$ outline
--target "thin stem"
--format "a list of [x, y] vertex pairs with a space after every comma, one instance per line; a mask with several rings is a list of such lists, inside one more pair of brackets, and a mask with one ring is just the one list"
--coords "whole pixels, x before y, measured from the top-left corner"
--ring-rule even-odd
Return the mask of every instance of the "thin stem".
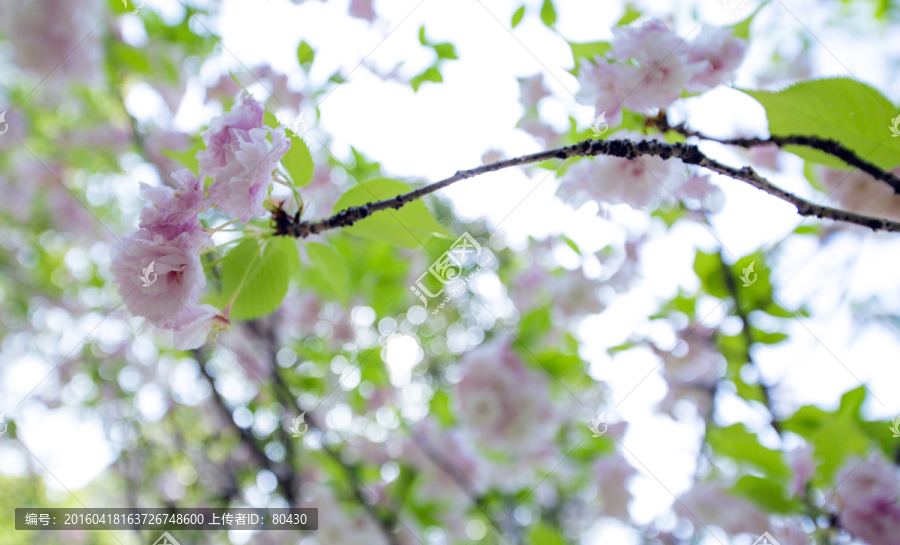
[[749, 138], [717, 139], [689, 129], [682, 123], [673, 127], [668, 123], [665, 112], [661, 112], [657, 117], [648, 119], [648, 125], [653, 126], [662, 131], [671, 130], [687, 137], [696, 137], [702, 140], [712, 141], [727, 145], [732, 145], [746, 148], [769, 145], [775, 145], [782, 148], [786, 146], [802, 146], [819, 150], [842, 160], [847, 164], [871, 175], [876, 179], [884, 182], [891, 186], [895, 194], [900, 194], [900, 178], [891, 172], [882, 169], [858, 155], [835, 140], [802, 135], [780, 136], [771, 136], [767, 139]]

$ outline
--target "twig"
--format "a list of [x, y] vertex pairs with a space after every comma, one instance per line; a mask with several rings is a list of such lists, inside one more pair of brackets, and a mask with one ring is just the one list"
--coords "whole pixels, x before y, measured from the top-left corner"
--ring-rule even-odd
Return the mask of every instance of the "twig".
[[771, 136], [767, 139], [753, 138], [743, 138], [721, 139], [713, 138], [687, 128], [684, 123], [674, 126], [669, 125], [664, 112], [657, 116], [648, 120], [648, 125], [656, 127], [662, 131], [671, 130], [687, 137], [696, 137], [700, 139], [719, 143], [747, 148], [769, 145], [775, 145], [782, 148], [791, 145], [803, 146], [819, 150], [840, 159], [849, 165], [869, 174], [876, 179], [884, 182], [891, 186], [895, 194], [900, 194], [900, 179], [890, 171], [886, 171], [860, 157], [854, 152], [837, 141], [813, 136], [794, 135], [788, 136]]
[[587, 140], [576, 144], [488, 164], [473, 169], [458, 171], [450, 177], [392, 198], [347, 208], [328, 218], [316, 221], [300, 221], [296, 215], [293, 219], [281, 210], [276, 210], [273, 220], [275, 235], [302, 238], [331, 229], [350, 226], [378, 211], [401, 208], [406, 204], [457, 182], [483, 174], [519, 165], [535, 163], [555, 158], [563, 160], [570, 158], [602, 155], [632, 159], [644, 155], [657, 156], [663, 159], [678, 158], [685, 164], [696, 165], [747, 183], [795, 206], [799, 215], [815, 217], [856, 224], [875, 230], [900, 232], [900, 223], [880, 218], [871, 217], [811, 203], [772, 184], [748, 166], [738, 169], [724, 165], [704, 155], [696, 145], [648, 140], [634, 142], [624, 138], [623, 140]]
[[741, 306], [739, 291], [732, 272], [730, 268], [725, 261], [721, 249], [719, 249], [718, 256], [724, 282], [734, 303], [735, 311], [735, 315], [741, 320], [742, 326], [742, 333], [746, 346], [745, 358], [750, 364], [756, 368], [760, 375], [758, 383], [762, 392], [764, 404], [772, 416], [771, 425], [780, 436], [782, 432], [780, 421], [778, 421], [772, 408], [770, 392], [770, 387], [763, 382], [761, 372], [751, 356], [751, 348], [754, 343], [750, 326], [748, 315]]
[[[260, 464], [277, 476], [280, 474], [272, 465], [268, 457], [248, 431], [239, 427], [234, 421], [230, 410], [224, 400], [215, 388], [215, 381], [206, 368], [205, 361], [202, 353], [198, 348], [191, 351], [199, 364], [201, 372], [210, 384], [213, 398], [216, 404], [224, 414], [226, 418], [240, 434], [241, 441], [250, 448], [252, 452]], [[294, 505], [294, 495], [291, 486], [279, 477], [278, 480], [286, 499], [290, 505]]]
[[[341, 460], [339, 456], [326, 446], [322, 440], [321, 446], [328, 454], [343, 470], [347, 476], [354, 497], [372, 519], [378, 524], [387, 542], [391, 545], [400, 545], [399, 537], [393, 530], [396, 525], [393, 519], [400, 520], [383, 503], [382, 505], [390, 515], [382, 514], [371, 504], [367, 502], [362, 489], [375, 496], [365, 488], [358, 474], [358, 468]], [[285, 407], [292, 407], [302, 412], [293, 394], [281, 375], [276, 359], [277, 351], [277, 341], [274, 330], [270, 323], [269, 327], [264, 328], [257, 322], [249, 322], [248, 327], [255, 335], [267, 341], [276, 398]], [[308, 415], [307, 425], [324, 433], [312, 415]]]

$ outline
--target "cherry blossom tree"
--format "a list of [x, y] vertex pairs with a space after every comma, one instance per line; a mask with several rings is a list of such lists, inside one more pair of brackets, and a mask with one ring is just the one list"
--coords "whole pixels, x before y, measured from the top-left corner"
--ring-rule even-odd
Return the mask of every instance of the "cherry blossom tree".
[[[900, 312], [892, 285], [856, 287], [856, 268], [890, 269], [900, 225], [900, 116], [893, 50], [871, 36], [897, 29], [898, 7], [891, 0], [817, 3], [814, 17], [803, 2], [711, 0], [676, 6], [647, 2], [609, 5], [611, 22], [597, 24], [582, 16], [592, 8], [564, 0], [472, 3], [504, 44], [525, 49], [537, 68], [508, 82], [520, 92], [515, 137], [527, 139], [527, 154], [487, 147], [478, 166], [459, 159], [457, 170], [437, 180], [398, 175], [332, 127], [353, 114], [325, 103], [345, 85], [367, 86], [408, 98], [460, 83], [453, 72], [488, 53], [461, 47], [471, 29], [440, 39], [428, 14], [416, 29], [405, 20], [419, 9], [363, 0], [333, 3], [293, 0], [278, 8], [311, 20], [339, 15], [348, 28], [382, 32], [381, 42], [345, 59], [299, 32], [291, 71], [270, 51], [267, 63], [245, 63], [223, 40], [231, 2], [29, 1], [1, 5], [3, 65], [0, 96], [0, 321], [1, 543], [153, 543], [152, 530], [17, 531], [14, 507], [318, 508], [317, 530], [235, 532], [179, 530], [181, 543], [350, 544], [591, 544], [614, 540], [646, 544], [900, 544], [900, 409], [890, 387]], [[498, 180], [503, 173], [531, 182], [531, 193], [492, 198], [512, 215], [528, 198], [541, 199], [551, 223], [579, 217], [589, 222], [535, 236], [465, 212], [453, 191]], [[746, 198], [761, 223], [795, 222], [782, 237], [736, 254], [724, 225]], [[837, 375], [852, 385], [817, 403], [799, 401], [785, 380], [814, 348], [825, 355], [807, 379], [813, 388]], [[858, 358], [848, 359], [849, 343], [822, 333], [834, 321], [886, 361], [860, 380]], [[847, 271], [826, 267], [818, 291], [788, 290], [798, 266], [844, 255]], [[752, 106], [757, 126], [703, 121], [723, 98]], [[852, 42], [885, 72], [858, 79], [831, 49]], [[102, 431], [84, 448], [41, 424], [56, 415]], [[418, 39], [397, 65], [387, 68], [371, 55], [397, 31]], [[661, 257], [684, 264], [686, 280], [658, 289], [652, 280]], [[91, 478], [72, 486], [65, 459], [80, 456], [99, 465]], [[567, 52], [568, 66], [545, 65], [539, 43]], [[675, 467], [685, 452], [692, 460], [686, 473]], [[554, 193], [531, 197], [549, 179]], [[867, 247], [879, 254], [857, 268]], [[658, 428], [678, 430], [672, 442]], [[438, 151], [456, 162], [453, 148]]]

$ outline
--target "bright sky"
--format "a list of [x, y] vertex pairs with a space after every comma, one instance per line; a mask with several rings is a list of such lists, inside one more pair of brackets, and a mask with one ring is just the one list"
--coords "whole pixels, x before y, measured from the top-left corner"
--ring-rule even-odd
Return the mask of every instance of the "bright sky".
[[[351, 144], [383, 165], [389, 175], [416, 181], [434, 181], [479, 164], [482, 153], [495, 148], [510, 157], [541, 150], [539, 143], [513, 126], [522, 114], [516, 79], [541, 73], [553, 94], [539, 105], [542, 116], [562, 131], [570, 114], [587, 128], [596, 113], [576, 101], [577, 80], [565, 71], [573, 65], [568, 45], [535, 17], [540, 2], [529, 2], [530, 13], [512, 35], [507, 24], [520, 1], [375, 0], [374, 9], [383, 18], [374, 25], [346, 16], [347, 0], [294, 6], [285, 0], [224, 0], [217, 28], [227, 49], [219, 63], [236, 71], [265, 62], [288, 74], [296, 90], [305, 84], [294, 53], [301, 38], [317, 49], [311, 78], [320, 83], [341, 67], [345, 74], [364, 58], [386, 72], [403, 60], [402, 75], [415, 75], [431, 63], [432, 53], [418, 44], [418, 28], [424, 23], [431, 42], [452, 41], [461, 60], [443, 63], [443, 84], [424, 84], [417, 93], [397, 82], [383, 82], [361, 66], [321, 104], [322, 120], [308, 135], [327, 133], [335, 138], [332, 152], [346, 158]], [[841, 394], [864, 383], [878, 400], [870, 399], [864, 409], [871, 418], [897, 417], [900, 405], [895, 389], [900, 382], [900, 367], [896, 366], [897, 332], [889, 326], [852, 324], [848, 304], [879, 296], [887, 311], [898, 312], [900, 240], [895, 234], [870, 238], [861, 248], [854, 237], [839, 234], [824, 251], [803, 237], [783, 244], [775, 273], [776, 294], [787, 307], [806, 303], [815, 317], [776, 325], [791, 334], [791, 341], [754, 353], [767, 383], [778, 383], [775, 394], [781, 417], [810, 402], [834, 408]], [[610, 385], [613, 405], [625, 397], [660, 362], [653, 354], [631, 351], [610, 360], [604, 349], [622, 343], [632, 331], [644, 331], [659, 299], [698, 287], [691, 268], [695, 248], [716, 249], [715, 239], [701, 225], [685, 222], [645, 248], [642, 289], [584, 323], [580, 331], [594, 376]], [[466, 221], [485, 218], [501, 228], [514, 248], [528, 237], [564, 233], [590, 253], [624, 236], [621, 228], [596, 216], [596, 206], [587, 205], [575, 214], [553, 196], [558, 182], [543, 171], [509, 169], [456, 184], [440, 193]], [[737, 84], [749, 87], [777, 43], [788, 50], [796, 45], [800, 23], [784, 10], [788, 8], [815, 34], [812, 63], [815, 76], [853, 75], [881, 89], [896, 103], [900, 97], [900, 80], [891, 77], [886, 51], [899, 51], [900, 33], [860, 32], [867, 40], [852, 38], [845, 29], [872, 25], [868, 13], [848, 13], [853, 22], [842, 28], [824, 19], [835, 11], [814, 0], [788, 0], [764, 7], [753, 27], [766, 37], [755, 42]], [[664, 382], [653, 372], [608, 419], [631, 423], [624, 444], [638, 459], [639, 476], [630, 483], [637, 498], [631, 509], [638, 522], [647, 522], [668, 508], [676, 495], [690, 487], [700, 426], [654, 415], [653, 407], [665, 394]], [[36, 455], [73, 491], [85, 485], [113, 459], [96, 421], [26, 404], [16, 417]], [[764, 244], [775, 245], [801, 221], [791, 207], [746, 185], [713, 175], [728, 196], [725, 210], [712, 219], [717, 236], [731, 261]], [[764, 136], [766, 125], [763, 109], [745, 94], [729, 89], [716, 89], [672, 115], [688, 117], [690, 126], [713, 135], [728, 136], [739, 130]], [[558, 30], [575, 42], [606, 40], [624, 8], [614, 1], [572, 2], [557, 0]], [[693, 28], [691, 13], [713, 25], [730, 24], [750, 14], [758, 3], [752, 2], [735, 17], [717, 0], [678, 3], [675, 28], [683, 36]], [[772, 181], [806, 197], [815, 194], [802, 179], [802, 162], [785, 155], [782, 174], [765, 172]], [[173, 123], [183, 130], [195, 130], [215, 112], [201, 108], [201, 94], [193, 90]], [[763, 417], [737, 398], [724, 397], [722, 425], [744, 420], [754, 430], [764, 429]], [[136, 116], [153, 116], [155, 91], [137, 88], [127, 104]], [[4, 388], [33, 383], [46, 373], [26, 373], [24, 362], [5, 371]], [[44, 430], [65, 429], [72, 420], [80, 420], [82, 441], [66, 441], [65, 456], [60, 455], [60, 437]], [[625, 207], [615, 207], [612, 217], [639, 231], [647, 224]], [[175, 0], [151, 0], [145, 8], [175, 15], [181, 9]], [[600, 527], [586, 543], [599, 543], [625, 530], [611, 525]], [[746, 159], [714, 145], [708, 151], [737, 166]], [[645, 13], [666, 13], [671, 1], [642, 2]], [[10, 447], [0, 447], [0, 468], [16, 467]], [[326, 152], [310, 137], [313, 155], [324, 161]], [[125, 29], [139, 27], [133, 15], [124, 15]], [[150, 392], [142, 409], [153, 413], [154, 395]], [[640, 466], [645, 465], [665, 486], [646, 474]], [[772, 432], [762, 438], [777, 447]], [[722, 317], [714, 313], [707, 323], [713, 325]], [[627, 534], [616, 542], [629, 543]]]

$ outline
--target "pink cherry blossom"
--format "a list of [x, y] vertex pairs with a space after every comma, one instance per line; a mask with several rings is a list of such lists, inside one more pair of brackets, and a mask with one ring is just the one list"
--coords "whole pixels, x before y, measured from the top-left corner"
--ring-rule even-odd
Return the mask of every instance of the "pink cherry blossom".
[[693, 75], [686, 85], [687, 90], [693, 92], [701, 92], [732, 80], [734, 72], [743, 60], [746, 47], [746, 41], [735, 38], [731, 29], [710, 26], [704, 24], [697, 38], [691, 43], [687, 62], [701, 64], [705, 67]]
[[[48, 84], [68, 79], [97, 83], [102, 79], [103, 45], [100, 33], [90, 31], [104, 15], [102, 3], [85, 0], [33, 0], [26, 2], [5, 2], [0, 19], [0, 28], [14, 46], [16, 64], [40, 78], [49, 78]], [[46, 85], [43, 92], [56, 93], [64, 88], [58, 85]]]
[[864, 508], [849, 506], [841, 512], [839, 520], [844, 529], [857, 538], [861, 539], [870, 545], [896, 545], [900, 530], [900, 506], [892, 502], [883, 502]]
[[462, 362], [464, 373], [458, 387], [461, 416], [478, 441], [488, 447], [505, 451], [513, 456], [526, 456], [540, 450], [544, 444], [551, 442], [557, 431], [559, 424], [549, 398], [549, 387], [544, 376], [528, 369], [513, 351], [508, 341], [495, 342], [466, 353]]
[[595, 63], [585, 62], [581, 63], [578, 77], [581, 89], [577, 96], [595, 108], [595, 117], [605, 112], [605, 120], [611, 126], [615, 126], [621, 123], [621, 111], [624, 99], [639, 83], [636, 72], [618, 64], [612, 64], [602, 57], [596, 56]]
[[549, 94], [543, 82], [543, 74], [537, 74], [531, 77], [519, 79], [520, 97], [520, 102], [524, 105], [526, 109], [531, 109], [536, 107], [538, 102]]
[[[281, 158], [290, 148], [290, 140], [286, 139], [284, 127], [279, 127], [275, 130], [256, 128], [243, 132], [234, 130], [237, 140], [231, 144], [234, 149], [234, 165], [240, 168], [229, 172], [232, 176], [218, 178], [209, 188], [210, 200], [224, 211], [239, 218], [243, 223], [255, 216], [262, 216], [266, 213], [262, 205], [272, 183], [272, 174]], [[272, 142], [267, 141], [266, 135], [271, 133]]]
[[[558, 194], [563, 201], [574, 208], [578, 208], [590, 200], [606, 202], [612, 204], [626, 203], [635, 208], [640, 208], [660, 199], [671, 199], [673, 194], [684, 182], [684, 165], [677, 161], [665, 160], [655, 156], [644, 156], [632, 159], [604, 156], [600, 156], [592, 159], [581, 160], [571, 167], [562, 178]], [[626, 132], [619, 136], [636, 141], [647, 139], [642, 134]]]
[[674, 192], [677, 197], [684, 199], [692, 199], [699, 202], [702, 209], [714, 213], [721, 211], [724, 206], [725, 200], [725, 195], [720, 187], [709, 182], [710, 177], [707, 175], [700, 175], [693, 172], [687, 179], [679, 189]]
[[612, 29], [614, 35], [613, 48], [608, 56], [625, 64], [632, 59], [641, 65], [622, 64], [618, 72], [623, 81], [637, 82], [632, 89], [626, 89], [627, 95], [624, 102], [624, 106], [633, 110], [641, 110], [666, 107], [679, 98], [688, 81], [704, 68], [704, 62], [691, 62], [688, 56], [689, 46], [660, 20], [654, 19], [638, 27], [616, 27]]
[[603, 284], [595, 279], [586, 278], [581, 269], [573, 271], [567, 271], [562, 274], [551, 276], [545, 285], [549, 290], [552, 303], [559, 316], [566, 318], [580, 318], [586, 315], [599, 313], [604, 310], [605, 306], [600, 300], [598, 290]]
[[839, 519], [841, 526], [854, 536], [863, 540], [870, 545], [895, 545], [900, 531], [900, 481], [895, 467], [887, 462], [877, 453], [860, 463], [859, 458], [850, 458], [839, 472], [835, 480], [838, 484], [836, 490], [839, 501], [843, 506]]
[[377, 17], [372, 7], [372, 0], [351, 0], [348, 12], [352, 17], [364, 19], [371, 22]]
[[209, 128], [200, 133], [205, 145], [205, 149], [199, 151], [196, 156], [198, 160], [201, 173], [211, 177], [218, 181], [223, 180], [227, 181], [243, 170], [235, 156], [241, 136], [246, 136], [249, 130], [263, 128], [264, 109], [255, 99], [243, 92], [230, 111], [226, 114], [211, 119]]
[[870, 459], [860, 462], [859, 458], [852, 458], [847, 461], [836, 477], [835, 482], [839, 483], [836, 490], [844, 505], [856, 508], [865, 508], [888, 502], [895, 502], [900, 496], [900, 483], [895, 468], [887, 463], [880, 457], [873, 455]]
[[813, 449], [808, 446], [795, 449], [788, 454], [789, 463], [794, 475], [791, 486], [791, 495], [798, 496], [805, 496], [806, 485], [815, 473], [817, 465], [813, 459]]
[[770, 529], [768, 516], [744, 499], [727, 494], [717, 486], [709, 483], [698, 483], [675, 503], [674, 507], [677, 515], [686, 518], [696, 527], [714, 525], [719, 527], [730, 535], [745, 533], [759, 535]]
[[183, 169], [173, 174], [173, 178], [180, 184], [177, 190], [164, 186], [154, 187], [144, 183], [140, 184], [141, 194], [147, 202], [141, 211], [139, 224], [141, 228], [146, 229], [155, 234], [161, 234], [170, 240], [185, 232], [194, 232], [203, 228], [197, 215], [205, 206], [203, 182], [199, 180], [187, 169]]
[[191, 305], [186, 308], [177, 316], [175, 322], [166, 324], [171, 327], [170, 332], [173, 344], [176, 348], [184, 350], [198, 348], [204, 344], [208, 338], [213, 337], [230, 326], [231, 322], [225, 317], [220, 315], [219, 310], [211, 305], [204, 304], [202, 305]]
[[[161, 326], [178, 321], [187, 308], [196, 302], [206, 282], [198, 251], [203, 246], [211, 242], [204, 231], [190, 233], [185, 232], [170, 240], [164, 236], [142, 229], [124, 240], [125, 249], [118, 248], [110, 266], [110, 271], [119, 287], [119, 292], [132, 315], [144, 317], [153, 324]], [[148, 273], [145, 277], [156, 280], [147, 286], [141, 278], [152, 262], [155, 277]]]
[[598, 459], [594, 464], [593, 471], [598, 488], [598, 494], [603, 504], [602, 511], [603, 515], [616, 518], [625, 522], [629, 521], [628, 505], [631, 495], [626, 486], [629, 480], [637, 472], [620, 453]]

